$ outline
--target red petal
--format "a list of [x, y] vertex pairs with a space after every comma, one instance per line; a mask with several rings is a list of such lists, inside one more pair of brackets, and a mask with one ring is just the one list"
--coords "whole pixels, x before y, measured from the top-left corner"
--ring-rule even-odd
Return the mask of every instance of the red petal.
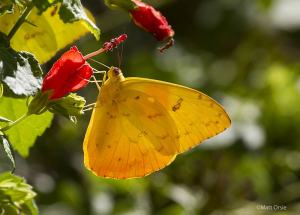
[[92, 69], [83, 57], [76, 47], [72, 47], [69, 51], [65, 52], [54, 64], [44, 79], [42, 87], [42, 92], [49, 91], [47, 90], [52, 90], [52, 95], [49, 97], [52, 99], [60, 98], [69, 93], [79, 89], [84, 86], [89, 82], [84, 79], [89, 79], [92, 74]]

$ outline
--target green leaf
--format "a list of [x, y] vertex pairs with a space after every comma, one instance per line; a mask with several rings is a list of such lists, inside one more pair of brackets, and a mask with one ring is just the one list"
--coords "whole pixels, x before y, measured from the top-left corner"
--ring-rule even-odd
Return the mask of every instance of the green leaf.
[[34, 198], [36, 194], [32, 189], [30, 185], [26, 183], [25, 179], [7, 172], [0, 174], [0, 211], [2, 211], [2, 214], [17, 215], [38, 215], [38, 210], [35, 205]]
[[11, 146], [9, 142], [4, 135], [0, 135], [0, 140], [4, 149], [5, 152], [7, 156], [11, 162], [12, 166], [13, 167], [12, 172], [14, 171], [16, 166], [15, 165], [15, 161], [13, 153], [12, 154]]
[[[49, 60], [61, 49], [65, 47], [86, 34], [90, 31], [85, 21], [84, 20], [80, 20], [70, 23], [64, 23], [61, 19], [58, 13], [61, 4], [57, 4], [57, 6], [50, 7], [41, 14], [39, 12], [37, 8], [33, 8], [31, 12], [27, 18], [27, 22], [23, 23], [11, 40], [10, 44], [13, 49], [17, 51], [27, 51], [34, 54], [35, 57], [41, 65]], [[0, 16], [0, 28], [3, 33], [8, 34], [20, 16], [23, 11], [16, 7], [14, 13]], [[88, 10], [84, 10], [90, 20], [94, 20], [92, 14]], [[99, 37], [99, 33], [97, 30], [97, 37]], [[10, 47], [8, 43], [6, 47]], [[1, 69], [1, 62], [0, 67]]]
[[13, 13], [13, 7], [14, 1], [10, 0], [2, 0], [0, 3], [0, 16], [8, 13]]
[[129, 10], [133, 10], [136, 6], [135, 3], [130, 0], [106, 0], [104, 1], [106, 6], [112, 9], [123, 9], [127, 11]]
[[26, 201], [23, 208], [24, 208], [24, 212], [25, 214], [38, 215], [38, 208], [35, 202], [36, 201], [32, 201], [28, 200], [29, 201]]
[[[40, 115], [31, 115], [18, 124], [12, 127], [5, 132], [8, 137], [10, 142], [15, 150], [16, 150], [24, 157], [28, 156], [30, 147], [33, 146], [38, 136], [42, 135], [44, 132], [50, 125], [53, 118], [53, 114], [49, 112], [46, 112]], [[2, 97], [0, 100], [0, 115], [11, 119], [15, 120], [19, 118], [27, 112], [26, 99], [18, 99], [14, 98]]]
[[99, 40], [100, 36], [100, 29], [95, 25], [93, 21], [89, 19], [89, 18], [85, 12], [85, 10], [80, 1], [81, 0], [34, 0], [33, 2], [35, 6], [39, 9], [39, 13], [41, 13], [48, 9], [50, 7], [54, 5], [59, 5], [56, 3], [61, 3], [61, 8], [60, 6], [59, 11], [60, 19], [62, 20], [66, 23], [72, 23], [80, 20], [84, 21], [90, 32], [92, 32], [96, 39]]
[[3, 90], [4, 92], [3, 88], [3, 84], [1, 83], [0, 83], [0, 99], [3, 95]]
[[17, 95], [23, 95], [27, 96], [35, 94], [39, 90], [41, 86], [42, 78], [42, 71], [40, 66], [37, 61], [32, 54], [25, 52], [17, 52], [8, 46], [8, 41], [6, 40], [4, 35], [0, 36], [0, 81], [6, 84], [13, 93]]
[[66, 23], [72, 23], [76, 21], [83, 20], [88, 28], [93, 34], [96, 38], [98, 41], [100, 37], [100, 29], [96, 26], [92, 20], [91, 21], [85, 12], [85, 11], [80, 1], [81, 0], [62, 0], [62, 4], [60, 9], [59, 12], [60, 18]]
[[4, 117], [0, 116], [0, 122], [11, 122], [13, 121]]
[[41, 13], [45, 11], [50, 7], [56, 3], [58, 1], [56, 0], [33, 0], [32, 2], [34, 5], [39, 11]]

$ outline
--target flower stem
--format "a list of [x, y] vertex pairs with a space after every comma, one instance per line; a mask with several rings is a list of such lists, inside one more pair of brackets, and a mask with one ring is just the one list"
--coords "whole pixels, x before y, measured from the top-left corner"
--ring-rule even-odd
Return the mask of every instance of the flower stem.
[[29, 116], [29, 114], [25, 114], [13, 122], [6, 126], [2, 128], [0, 128], [0, 132], [1, 130], [2, 132], [7, 130], [21, 122]]
[[26, 19], [29, 14], [34, 6], [31, 2], [25, 9], [15, 24], [11, 30], [8, 35], [8, 38], [10, 41], [15, 34]]
[[100, 49], [94, 52], [88, 54], [84, 56], [85, 61], [86, 60], [99, 54], [103, 53], [103, 52], [107, 50], [103, 48]]

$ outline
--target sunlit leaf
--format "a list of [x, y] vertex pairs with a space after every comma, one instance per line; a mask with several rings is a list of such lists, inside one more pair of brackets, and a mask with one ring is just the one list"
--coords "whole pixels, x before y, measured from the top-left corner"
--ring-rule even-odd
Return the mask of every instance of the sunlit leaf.
[[0, 83], [0, 99], [2, 97], [3, 93], [3, 85], [4, 84]]
[[0, 39], [0, 81], [2, 81], [17, 95], [23, 95], [27, 96], [35, 94], [39, 90], [41, 86], [42, 76], [42, 71], [37, 61], [34, 56], [29, 53], [25, 52], [17, 52], [10, 48], [11, 47], [6, 46], [6, 42]]
[[60, 18], [66, 23], [73, 23], [73, 22], [81, 20], [85, 25], [93, 34], [96, 38], [97, 39], [99, 39], [100, 34], [100, 30], [98, 28], [94, 23], [88, 16], [80, 1], [81, 0], [63, 0], [62, 3], [61, 7], [59, 11]]
[[4, 117], [0, 116], [0, 122], [13, 122], [11, 120]]
[[[42, 135], [46, 129], [50, 126], [53, 116], [53, 114], [49, 112], [46, 112], [40, 115], [32, 115], [27, 118], [23, 121], [9, 129], [5, 133], [8, 137], [8, 138], [14, 149], [18, 151], [22, 156], [26, 157], [29, 153], [29, 147], [33, 146], [38, 136]], [[26, 99], [18, 99], [14, 98], [2, 97], [0, 100], [0, 115], [6, 117], [10, 119], [15, 120], [23, 115], [27, 112]]]
[[[81, 20], [71, 23], [65, 23], [60, 19], [60, 15], [58, 14], [59, 8], [54, 6], [52, 6], [39, 16], [38, 13], [38, 9], [34, 8], [28, 18], [27, 17], [28, 22], [23, 23], [22, 25], [13, 37], [11, 41], [11, 45], [15, 50], [20, 51], [26, 51], [34, 54], [38, 60], [40, 64], [44, 63], [50, 59], [55, 55], [57, 51], [72, 43], [76, 40], [88, 33], [90, 29], [87, 27], [86, 20]], [[16, 9], [14, 14], [7, 14], [0, 17], [0, 27], [1, 31], [7, 34], [9, 32], [20, 15], [20, 11]], [[99, 36], [99, 32], [95, 33], [97, 31], [93, 28], [93, 33], [96, 34], [97, 39]], [[91, 20], [93, 20], [92, 15], [86, 10], [87, 13]]]
[[32, 187], [22, 178], [18, 176], [12, 174], [8, 172], [0, 174], [0, 209], [2, 214], [17, 215], [38, 215], [38, 210], [34, 202], [34, 198], [36, 194], [32, 189]]

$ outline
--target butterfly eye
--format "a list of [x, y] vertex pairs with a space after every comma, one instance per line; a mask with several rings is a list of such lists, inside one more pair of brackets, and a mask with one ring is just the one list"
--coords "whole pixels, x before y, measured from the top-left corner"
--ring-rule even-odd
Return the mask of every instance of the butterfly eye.
[[119, 68], [115, 67], [114, 66], [113, 71], [116, 76], [120, 74], [121, 72]]

